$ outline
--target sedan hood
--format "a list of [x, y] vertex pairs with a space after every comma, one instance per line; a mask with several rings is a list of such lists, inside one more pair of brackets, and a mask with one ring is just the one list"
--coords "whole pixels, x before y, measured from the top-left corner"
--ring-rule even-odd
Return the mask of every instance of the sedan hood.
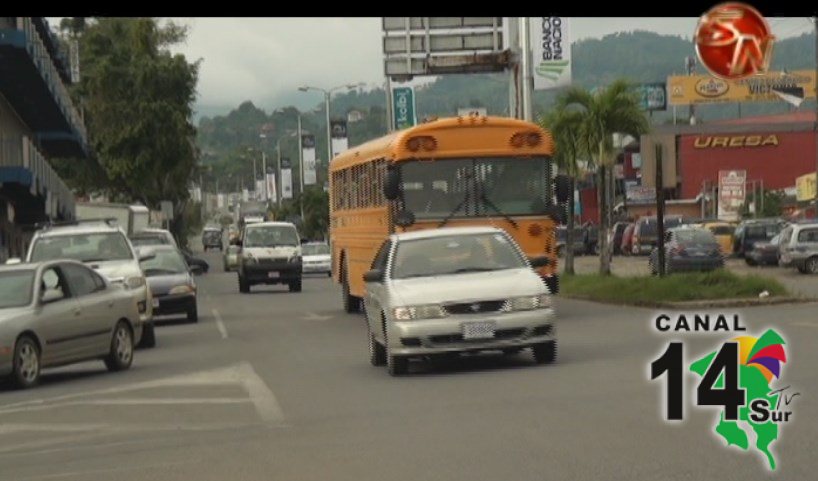
[[111, 280], [119, 278], [125, 278], [135, 276], [142, 276], [143, 274], [141, 269], [137, 262], [133, 260], [119, 260], [115, 261], [103, 261], [86, 263], [99, 273]]
[[390, 284], [399, 297], [399, 305], [413, 305], [507, 299], [511, 297], [546, 294], [546, 287], [538, 275], [532, 270], [525, 268], [497, 271], [469, 273], [429, 277], [422, 277], [392, 280]]
[[183, 285], [192, 285], [193, 283], [188, 273], [179, 273], [177, 274], [165, 274], [147, 277], [147, 282], [154, 296], [167, 294], [172, 287]]

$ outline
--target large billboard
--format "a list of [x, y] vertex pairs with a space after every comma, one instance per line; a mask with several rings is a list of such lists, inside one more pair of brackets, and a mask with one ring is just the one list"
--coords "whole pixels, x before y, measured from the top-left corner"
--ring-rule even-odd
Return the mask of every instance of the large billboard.
[[348, 149], [347, 121], [342, 119], [337, 119], [330, 122], [331, 141], [331, 145], [333, 157]]
[[534, 90], [542, 90], [571, 85], [572, 77], [571, 48], [571, 42], [569, 24], [569, 18], [565, 17], [529, 17], [533, 66]]
[[796, 199], [798, 202], [807, 201], [813, 201], [816, 197], [816, 173], [811, 173], [800, 176], [796, 178]]
[[281, 158], [281, 179], [282, 199], [293, 199], [292, 171], [291, 163], [289, 158]]
[[790, 72], [770, 72], [739, 80], [727, 80], [707, 75], [669, 76], [667, 81], [669, 100], [670, 105], [681, 105], [715, 103], [732, 102], [765, 102], [785, 100], [792, 103], [794, 99], [812, 99], [816, 98], [815, 85], [815, 70], [798, 70]]
[[641, 108], [646, 111], [665, 110], [667, 106], [666, 83], [652, 83], [650, 84], [641, 84], [636, 86], [636, 90]]
[[719, 220], [736, 221], [740, 220], [741, 209], [746, 199], [746, 170], [721, 170], [719, 174], [718, 213]]

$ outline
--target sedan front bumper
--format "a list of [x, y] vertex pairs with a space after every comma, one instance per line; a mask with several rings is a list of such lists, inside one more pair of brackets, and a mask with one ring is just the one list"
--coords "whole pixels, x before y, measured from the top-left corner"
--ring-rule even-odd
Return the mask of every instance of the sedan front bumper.
[[[454, 315], [441, 319], [389, 322], [388, 327], [389, 350], [393, 355], [414, 356], [460, 352], [521, 348], [556, 339], [556, 328], [554, 324], [554, 310], [550, 308], [508, 313], [495, 312], [490, 314]], [[464, 323], [492, 321], [496, 323], [493, 337], [480, 339], [464, 339]]]
[[672, 270], [677, 271], [704, 271], [713, 270], [724, 267], [724, 260], [720, 257], [672, 257], [669, 262]]
[[153, 311], [153, 315], [165, 315], [185, 313], [193, 309], [196, 305], [196, 293], [186, 293], [184, 294], [180, 294], [155, 296], [153, 303], [154, 304]]

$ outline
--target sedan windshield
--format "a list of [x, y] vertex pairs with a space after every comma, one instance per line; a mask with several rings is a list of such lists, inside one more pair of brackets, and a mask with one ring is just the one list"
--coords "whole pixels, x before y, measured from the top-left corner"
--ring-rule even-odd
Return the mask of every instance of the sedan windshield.
[[40, 238], [34, 244], [30, 262], [58, 259], [71, 259], [83, 262], [91, 262], [133, 259], [133, 255], [127, 240], [121, 233], [89, 233], [85, 234], [64, 235]]
[[154, 258], [140, 262], [141, 267], [147, 277], [162, 275], [184, 273], [188, 271], [188, 267], [180, 253], [174, 250], [157, 250]]
[[704, 230], [696, 229], [692, 230], [676, 231], [676, 239], [683, 244], [714, 244], [717, 242], [714, 236], [711, 232]]
[[299, 246], [299, 240], [295, 229], [291, 227], [281, 226], [260, 226], [246, 229], [246, 232], [243, 247], [266, 247], [289, 246]]
[[6, 308], [26, 306], [31, 302], [34, 274], [34, 270], [24, 270], [20, 271], [0, 272], [0, 308]]
[[330, 253], [328, 245], [324, 244], [307, 244], [302, 246], [302, 252], [304, 256], [319, 255], [329, 255]]
[[169, 243], [166, 237], [161, 235], [138, 235], [140, 236], [135, 236], [130, 239], [133, 246], [137, 247], [137, 246], [160, 245], [168, 245]]
[[487, 271], [521, 268], [526, 266], [523, 259], [506, 235], [499, 233], [490, 234], [458, 235], [403, 241], [398, 245], [393, 265], [392, 278], [396, 279]]

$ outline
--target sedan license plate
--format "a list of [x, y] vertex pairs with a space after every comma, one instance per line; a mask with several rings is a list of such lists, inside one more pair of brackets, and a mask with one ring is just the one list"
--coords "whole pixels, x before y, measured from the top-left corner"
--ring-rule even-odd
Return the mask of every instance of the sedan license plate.
[[160, 303], [158, 298], [153, 298], [152, 301], [152, 307], [154, 308], [158, 308]]
[[475, 322], [463, 323], [462, 326], [463, 339], [467, 340], [472, 339], [482, 339], [495, 338], [496, 321], [485, 321], [483, 322]]
[[270, 271], [272, 272], [268, 272], [268, 278], [278, 278], [279, 276], [279, 272], [277, 271]]

